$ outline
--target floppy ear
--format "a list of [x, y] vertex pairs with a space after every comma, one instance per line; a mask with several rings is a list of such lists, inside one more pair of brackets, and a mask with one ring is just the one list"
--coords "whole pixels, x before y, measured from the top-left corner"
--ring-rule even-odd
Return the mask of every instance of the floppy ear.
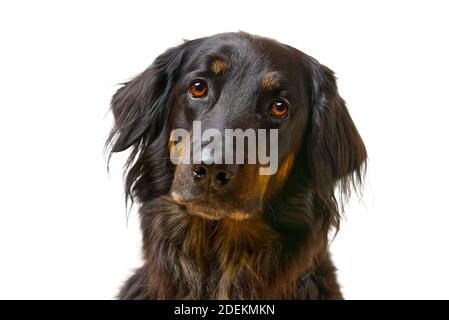
[[177, 47], [168, 50], [157, 58], [150, 67], [132, 80], [124, 84], [114, 95], [111, 102], [111, 106], [115, 121], [115, 125], [111, 132], [108, 142], [111, 146], [111, 152], [120, 152], [139, 142], [144, 135], [151, 141], [157, 137], [168, 117], [171, 104], [170, 98], [170, 94], [176, 82], [183, 58], [185, 49], [187, 42]]
[[362, 181], [364, 170], [364, 166], [367, 156], [364, 144], [351, 118], [344, 101], [339, 95], [334, 74], [330, 69], [313, 60], [311, 64], [312, 91], [310, 132], [307, 153], [312, 185], [319, 194], [326, 196], [333, 192], [337, 182], [340, 182], [341, 190], [345, 195], [349, 194], [351, 186], [358, 186]]

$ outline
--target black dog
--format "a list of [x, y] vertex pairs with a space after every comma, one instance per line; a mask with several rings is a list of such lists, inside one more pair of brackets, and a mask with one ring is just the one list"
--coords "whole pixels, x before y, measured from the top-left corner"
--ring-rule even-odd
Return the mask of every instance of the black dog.
[[[118, 297], [125, 299], [167, 299], [176, 298], [211, 299], [338, 299], [342, 297], [328, 250], [328, 233], [334, 227], [338, 229], [340, 214], [334, 191], [339, 186], [339, 196], [348, 196], [351, 187], [361, 185], [367, 154], [362, 140], [337, 89], [333, 72], [306, 54], [273, 40], [244, 33], [227, 33], [186, 42], [161, 54], [149, 68], [119, 89], [111, 101], [115, 122], [109, 142], [113, 153], [132, 148], [130, 159], [127, 163], [126, 195], [139, 203], [143, 238], [144, 264], [125, 284]], [[269, 176], [259, 175], [260, 164], [218, 164], [174, 165], [169, 158], [171, 129], [182, 128], [190, 131], [194, 120], [202, 121], [202, 129], [215, 128], [221, 131], [226, 128], [279, 129], [279, 168], [276, 174]]]

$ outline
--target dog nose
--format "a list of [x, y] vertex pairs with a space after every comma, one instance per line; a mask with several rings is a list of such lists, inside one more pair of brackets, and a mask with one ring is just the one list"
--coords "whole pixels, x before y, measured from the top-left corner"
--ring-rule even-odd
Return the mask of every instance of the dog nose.
[[205, 177], [206, 179], [207, 171], [205, 167], [206, 166], [198, 165], [193, 167], [192, 171], [195, 181], [199, 181], [204, 180]]
[[237, 168], [233, 166], [213, 165], [200, 164], [198, 165], [194, 165], [192, 169], [193, 179], [198, 183], [210, 183], [212, 187], [216, 188], [220, 188], [225, 186], [229, 184], [234, 178], [236, 173]]

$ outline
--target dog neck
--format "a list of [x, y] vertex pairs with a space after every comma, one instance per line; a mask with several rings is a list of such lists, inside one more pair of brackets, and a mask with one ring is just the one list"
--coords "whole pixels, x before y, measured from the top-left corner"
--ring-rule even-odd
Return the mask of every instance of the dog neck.
[[266, 220], [262, 215], [243, 220], [226, 219], [216, 220], [208, 220], [184, 211], [166, 199], [159, 198], [151, 205], [141, 208], [142, 226], [151, 226], [151, 229], [143, 230], [144, 244], [144, 256], [150, 276], [150, 288], [156, 292], [151, 293], [158, 298], [231, 299], [250, 297], [259, 299], [291, 297], [304, 277], [313, 271], [321, 255], [327, 254], [321, 234], [309, 230], [302, 243], [288, 243]]

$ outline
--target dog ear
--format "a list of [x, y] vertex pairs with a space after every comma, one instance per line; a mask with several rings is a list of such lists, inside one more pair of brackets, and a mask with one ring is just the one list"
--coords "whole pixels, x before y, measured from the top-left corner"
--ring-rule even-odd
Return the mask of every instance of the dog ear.
[[352, 186], [357, 186], [362, 183], [367, 154], [364, 144], [346, 107], [344, 100], [339, 95], [334, 74], [331, 70], [315, 61], [311, 61], [311, 78], [312, 82], [310, 127], [307, 153], [312, 185], [319, 194], [325, 197], [334, 191], [335, 186], [339, 181], [342, 193], [348, 195]]
[[124, 84], [114, 95], [111, 102], [111, 106], [115, 121], [115, 123], [107, 143], [111, 145], [111, 152], [120, 152], [139, 142], [144, 135], [151, 141], [157, 137], [168, 117], [171, 104], [171, 92], [176, 82], [182, 63], [187, 42], [177, 47], [172, 48], [156, 58], [152, 65], [139, 75], [132, 80]]

